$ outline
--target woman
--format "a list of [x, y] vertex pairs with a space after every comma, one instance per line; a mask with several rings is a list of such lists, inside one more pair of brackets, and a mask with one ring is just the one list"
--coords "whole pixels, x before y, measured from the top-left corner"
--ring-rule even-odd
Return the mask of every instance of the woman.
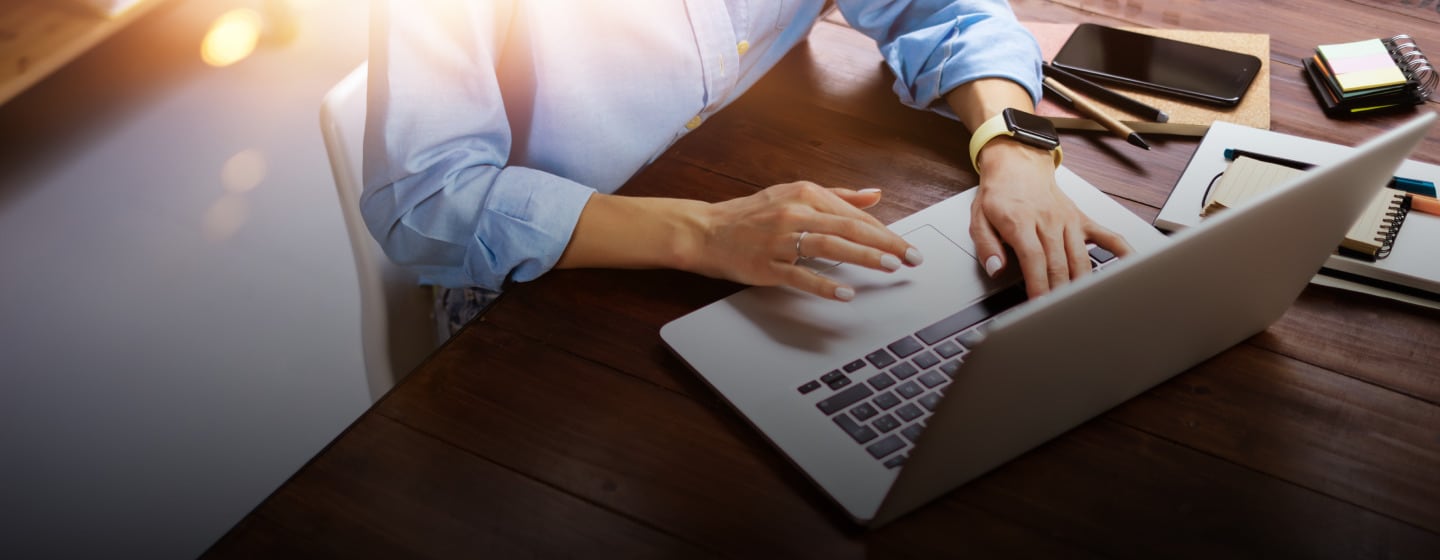
[[[529, 281], [556, 267], [676, 268], [753, 285], [786, 285], [827, 298], [850, 300], [855, 290], [794, 264], [799, 257], [819, 257], [887, 271], [920, 264], [924, 257], [862, 209], [879, 202], [880, 191], [827, 188], [805, 182], [776, 185], [749, 196], [718, 203], [610, 194], [664, 150], [743, 93], [806, 35], [825, 7], [824, 0], [509, 0], [376, 0], [362, 214], [392, 261], [418, 269], [425, 281], [447, 288], [479, 288], [446, 296], [471, 303], [448, 313], [460, 324], [508, 282]], [[1038, 47], [1002, 0], [841, 1], [838, 8], [852, 26], [873, 38], [896, 76], [895, 89], [903, 103], [957, 117], [974, 131], [1010, 108], [1033, 112], [1040, 80]], [[1003, 243], [1012, 246], [1032, 297], [1090, 272], [1084, 244], [1091, 241], [1122, 255], [1129, 251], [1123, 240], [1080, 213], [1055, 185], [1056, 154], [999, 134], [971, 149], [981, 180], [971, 231], [984, 267], [992, 276], [1008, 265]]]

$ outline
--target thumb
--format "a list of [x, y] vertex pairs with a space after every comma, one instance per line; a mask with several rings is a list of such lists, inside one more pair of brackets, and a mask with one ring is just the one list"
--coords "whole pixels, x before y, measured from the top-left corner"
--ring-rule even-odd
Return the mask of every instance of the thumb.
[[1006, 258], [1002, 241], [977, 204], [974, 208], [970, 229], [970, 233], [977, 251], [977, 256], [987, 275], [993, 278], [999, 274], [1006, 266]]
[[831, 192], [855, 207], [861, 209], [865, 209], [873, 206], [879, 202], [881, 198], [881, 190], [877, 188], [870, 188], [858, 190], [854, 190], [841, 188], [830, 188]]

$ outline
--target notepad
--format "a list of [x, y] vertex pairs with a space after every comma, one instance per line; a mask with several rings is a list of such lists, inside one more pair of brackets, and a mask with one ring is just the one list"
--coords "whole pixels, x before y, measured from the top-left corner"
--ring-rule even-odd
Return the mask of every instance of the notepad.
[[[1369, 203], [1369, 208], [1352, 226], [1340, 244], [1340, 250], [1369, 259], [1382, 259], [1389, 255], [1409, 210], [1409, 199], [1403, 191], [1383, 187]], [[1232, 161], [1206, 195], [1201, 215], [1207, 216], [1227, 208], [1233, 208], [1305, 171], [1241, 156]]]
[[1324, 45], [1317, 46], [1317, 54], [1327, 66], [1341, 90], [1345, 92], [1402, 85], [1406, 83], [1407, 78], [1390, 56], [1390, 51], [1379, 38], [1348, 43]]

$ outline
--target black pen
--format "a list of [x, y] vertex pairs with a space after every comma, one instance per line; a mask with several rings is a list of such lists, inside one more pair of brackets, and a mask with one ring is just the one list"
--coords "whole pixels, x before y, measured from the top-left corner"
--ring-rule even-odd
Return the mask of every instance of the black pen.
[[[1292, 160], [1280, 157], [1237, 149], [1228, 148], [1223, 151], [1225, 159], [1230, 161], [1242, 156], [1261, 161], [1300, 170], [1310, 170], [1315, 164]], [[1386, 187], [1421, 195], [1435, 197], [1437, 188], [1433, 182], [1416, 179], [1405, 178], [1396, 176], [1392, 178]]]
[[1093, 96], [1123, 111], [1152, 121], [1161, 123], [1168, 122], [1168, 115], [1159, 109], [1151, 106], [1094, 82], [1054, 66], [1049, 63], [1042, 63], [1043, 74], [1054, 78], [1079, 91]]

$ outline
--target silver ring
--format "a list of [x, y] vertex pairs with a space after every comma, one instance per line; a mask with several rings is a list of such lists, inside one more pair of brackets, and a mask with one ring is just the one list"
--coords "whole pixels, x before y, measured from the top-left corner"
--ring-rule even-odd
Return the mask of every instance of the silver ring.
[[806, 258], [803, 254], [801, 245], [806, 236], [810, 233], [807, 231], [802, 231], [800, 233], [795, 246], [795, 250], [797, 258], [797, 260]]

